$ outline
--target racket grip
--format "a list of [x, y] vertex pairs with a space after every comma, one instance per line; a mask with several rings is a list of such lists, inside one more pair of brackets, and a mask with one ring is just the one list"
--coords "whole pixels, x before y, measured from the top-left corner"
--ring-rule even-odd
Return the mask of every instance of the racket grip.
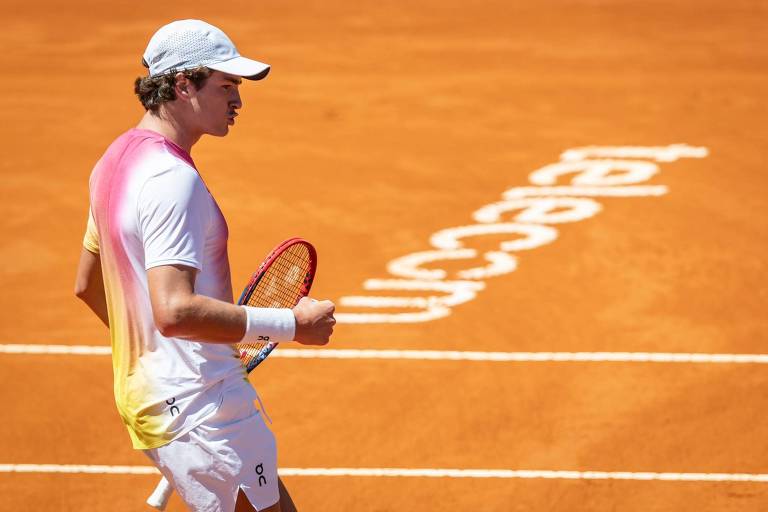
[[173, 492], [173, 487], [167, 479], [163, 477], [145, 503], [159, 510], [164, 510]]

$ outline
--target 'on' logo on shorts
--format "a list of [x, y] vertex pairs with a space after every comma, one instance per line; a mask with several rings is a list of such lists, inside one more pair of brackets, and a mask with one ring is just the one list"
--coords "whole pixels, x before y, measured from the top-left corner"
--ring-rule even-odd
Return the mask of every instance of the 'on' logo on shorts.
[[261, 464], [260, 462], [255, 468], [256, 474], [258, 475], [258, 479], [259, 487], [263, 486], [263, 485], [267, 484], [267, 479], [263, 475], [264, 471], [262, 462]]

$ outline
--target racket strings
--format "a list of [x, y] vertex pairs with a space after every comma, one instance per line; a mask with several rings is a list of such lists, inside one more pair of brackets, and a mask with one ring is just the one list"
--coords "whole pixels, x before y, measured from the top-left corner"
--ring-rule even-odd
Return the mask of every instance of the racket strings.
[[301, 297], [305, 279], [310, 269], [310, 263], [309, 252], [306, 247], [300, 244], [296, 244], [290, 247], [273, 261], [259, 281], [248, 300], [246, 304], [250, 306], [275, 308], [286, 307], [293, 307]]
[[[289, 247], [273, 260], [259, 280], [245, 304], [254, 307], [281, 308], [292, 308], [306, 292], [306, 281], [311, 270], [311, 256], [307, 247], [302, 244], [294, 244]], [[265, 350], [269, 344], [268, 342], [238, 345], [243, 363], [248, 369], [256, 359], [266, 357]]]

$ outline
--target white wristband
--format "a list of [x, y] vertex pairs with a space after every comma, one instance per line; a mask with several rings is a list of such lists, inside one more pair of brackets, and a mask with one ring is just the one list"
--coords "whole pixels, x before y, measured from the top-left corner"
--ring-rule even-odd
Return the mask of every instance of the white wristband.
[[240, 306], [245, 309], [247, 321], [245, 335], [240, 343], [275, 342], [281, 342], [293, 340], [295, 333], [295, 317], [292, 310], [288, 308], [261, 308], [246, 306]]

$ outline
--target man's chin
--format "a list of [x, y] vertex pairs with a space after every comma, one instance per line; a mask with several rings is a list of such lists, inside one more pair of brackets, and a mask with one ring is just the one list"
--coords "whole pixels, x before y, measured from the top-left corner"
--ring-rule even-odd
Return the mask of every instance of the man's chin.
[[229, 132], [229, 126], [223, 126], [225, 127], [221, 128], [208, 132], [209, 134], [210, 135], [218, 137], [222, 137], [226, 136]]

